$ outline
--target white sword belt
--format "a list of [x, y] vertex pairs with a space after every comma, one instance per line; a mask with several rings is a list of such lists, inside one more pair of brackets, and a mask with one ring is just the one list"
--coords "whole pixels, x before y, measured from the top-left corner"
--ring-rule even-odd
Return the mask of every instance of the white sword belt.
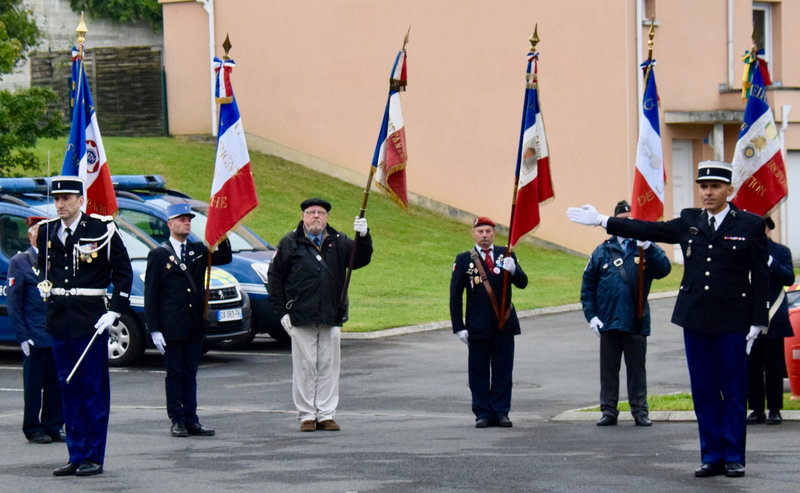
[[57, 296], [105, 296], [107, 292], [107, 289], [97, 288], [72, 288], [68, 289], [55, 287], [51, 289], [49, 294]]

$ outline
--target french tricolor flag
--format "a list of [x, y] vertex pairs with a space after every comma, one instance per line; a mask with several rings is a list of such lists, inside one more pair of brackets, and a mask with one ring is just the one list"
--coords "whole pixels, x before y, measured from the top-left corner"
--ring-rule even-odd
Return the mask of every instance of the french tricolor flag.
[[663, 215], [666, 176], [663, 164], [663, 154], [658, 113], [659, 101], [653, 66], [656, 60], [647, 60], [641, 64], [644, 72], [645, 84], [639, 127], [639, 136], [636, 159], [636, 168], [633, 187], [632, 216], [637, 219], [653, 221], [660, 219]]
[[734, 187], [734, 195], [732, 201], [739, 208], [758, 215], [765, 215], [777, 206], [788, 195], [788, 186], [778, 129], [775, 124], [772, 111], [768, 104], [765, 84], [761, 70], [755, 69], [752, 73], [752, 80], [742, 125], [734, 153], [732, 183]]
[[544, 125], [540, 109], [538, 94], [538, 52], [530, 52], [528, 56], [526, 83], [520, 143], [515, 174], [518, 180], [517, 196], [512, 221], [509, 243], [512, 249], [523, 235], [537, 228], [540, 222], [539, 204], [552, 199], [554, 195], [549, 164], [549, 154]]
[[118, 208], [116, 198], [93, 104], [82, 55], [73, 47], [72, 87], [71, 91], [74, 104], [71, 127], [61, 173], [66, 176], [78, 176], [83, 180], [85, 188], [85, 198], [84, 209], [86, 213], [107, 216], [115, 215]]
[[213, 67], [218, 72], [216, 94], [221, 96], [220, 103], [218, 135], [214, 176], [212, 184], [208, 217], [205, 233], [205, 241], [212, 250], [220, 243], [231, 229], [235, 228], [258, 203], [242, 122], [230, 82], [230, 72], [235, 65], [232, 59], [221, 60], [215, 57]]

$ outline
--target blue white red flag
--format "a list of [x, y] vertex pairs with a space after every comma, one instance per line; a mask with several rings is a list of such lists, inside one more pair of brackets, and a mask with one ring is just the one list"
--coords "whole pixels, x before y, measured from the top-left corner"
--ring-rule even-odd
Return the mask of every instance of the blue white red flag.
[[222, 241], [229, 231], [236, 227], [250, 211], [254, 209], [258, 204], [254, 181], [251, 170], [250, 160], [241, 119], [230, 81], [230, 72], [235, 65], [232, 59], [222, 60], [215, 56], [213, 66], [218, 75], [216, 93], [230, 102], [221, 102], [219, 114], [219, 123], [214, 175], [211, 190], [208, 218], [205, 231], [205, 241], [212, 251]]
[[734, 187], [734, 194], [732, 201], [737, 207], [758, 215], [765, 215], [777, 206], [788, 195], [788, 189], [785, 165], [782, 153], [781, 141], [767, 97], [766, 88], [761, 70], [752, 70], [752, 78], [743, 121], [734, 153], [732, 183]]
[[509, 240], [512, 249], [523, 235], [536, 229], [540, 222], [539, 204], [549, 201], [554, 195], [549, 164], [549, 154], [544, 125], [540, 109], [538, 91], [538, 52], [529, 52], [528, 57], [526, 83], [520, 140], [515, 173], [518, 180], [517, 193]]
[[401, 50], [396, 57], [390, 79], [390, 90], [372, 164], [375, 173], [377, 186], [389, 195], [404, 211], [408, 210], [406, 174], [407, 157], [404, 124], [399, 93], [405, 90], [407, 83], [406, 50]]
[[659, 121], [659, 100], [654, 71], [655, 60], [646, 60], [641, 65], [644, 72], [644, 91], [639, 126], [639, 135], [636, 159], [636, 168], [633, 186], [632, 208], [631, 213], [633, 218], [652, 221], [658, 220], [663, 216], [664, 202], [664, 194], [666, 178], [663, 162], [663, 154]]
[[61, 174], [81, 177], [84, 183], [85, 195], [84, 209], [87, 214], [114, 215], [118, 209], [110, 173], [101, 137], [82, 57], [79, 53], [76, 57], [77, 50], [73, 48], [72, 87], [72, 97], [74, 103], [71, 128], [64, 159]]

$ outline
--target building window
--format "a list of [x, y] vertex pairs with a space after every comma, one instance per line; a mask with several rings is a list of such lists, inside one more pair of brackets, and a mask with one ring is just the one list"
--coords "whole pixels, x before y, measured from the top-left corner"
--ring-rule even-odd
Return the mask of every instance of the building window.
[[764, 59], [771, 65], [772, 61], [772, 11], [771, 4], [760, 2], [753, 2], [753, 41], [758, 49], [764, 49]]

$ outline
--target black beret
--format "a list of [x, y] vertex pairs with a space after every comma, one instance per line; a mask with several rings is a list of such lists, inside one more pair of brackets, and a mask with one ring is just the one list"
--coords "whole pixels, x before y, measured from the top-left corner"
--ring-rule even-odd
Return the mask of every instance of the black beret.
[[764, 216], [764, 218], [766, 222], [767, 227], [771, 230], [774, 230], [775, 228], [775, 224], [773, 220], [772, 220], [770, 216]]
[[331, 208], [331, 204], [327, 201], [323, 199], [314, 197], [316, 198], [310, 198], [303, 201], [300, 206], [302, 211], [304, 211], [308, 208], [312, 206], [322, 206], [325, 210], [329, 212]]
[[629, 203], [625, 200], [622, 200], [617, 203], [614, 209], [614, 214], [615, 216], [621, 213], [631, 212], [631, 207]]

